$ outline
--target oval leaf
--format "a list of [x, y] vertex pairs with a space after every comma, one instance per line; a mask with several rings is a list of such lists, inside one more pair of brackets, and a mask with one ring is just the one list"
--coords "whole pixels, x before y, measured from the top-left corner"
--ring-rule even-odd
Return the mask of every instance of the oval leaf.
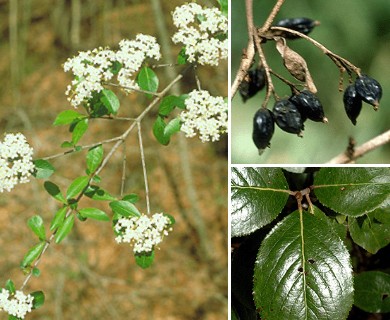
[[74, 219], [75, 219], [73, 214], [71, 214], [71, 215], [67, 217], [62, 225], [58, 228], [56, 233], [55, 236], [55, 241], [57, 244], [59, 243], [69, 234], [73, 227], [74, 223]]
[[24, 268], [30, 265], [35, 259], [39, 257], [39, 256], [42, 252], [45, 246], [46, 242], [42, 241], [41, 241], [30, 249], [26, 254], [24, 257], [22, 262], [21, 263], [21, 267]]
[[52, 221], [50, 226], [50, 230], [53, 231], [59, 227], [63, 222], [65, 218], [68, 207], [64, 206], [57, 211]]
[[63, 203], [66, 203], [66, 201], [59, 188], [57, 185], [49, 181], [45, 181], [44, 183], [44, 187], [47, 192], [54, 198], [59, 201]]
[[41, 307], [44, 303], [45, 299], [45, 296], [43, 292], [41, 291], [36, 291], [29, 294], [34, 297], [33, 301], [33, 305], [32, 309], [37, 309]]
[[74, 127], [72, 133], [72, 142], [74, 145], [78, 143], [82, 136], [84, 135], [88, 128], [88, 119], [85, 118], [77, 122], [77, 123]]
[[101, 221], [109, 221], [110, 219], [105, 212], [96, 208], [84, 208], [79, 210], [79, 214], [83, 217], [85, 218], [89, 218]]
[[66, 198], [69, 199], [74, 197], [77, 195], [87, 187], [90, 178], [87, 176], [82, 176], [75, 179], [68, 188], [66, 194]]
[[135, 203], [139, 201], [139, 196], [136, 194], [132, 193], [132, 194], [125, 195], [122, 199], [123, 200], [133, 203]]
[[137, 265], [144, 269], [145, 269], [151, 266], [154, 260], [155, 256], [154, 249], [153, 251], [146, 253], [139, 254], [135, 254], [135, 258]]
[[101, 163], [103, 159], [103, 146], [101, 145], [97, 145], [99, 146], [92, 147], [88, 152], [86, 157], [87, 163], [88, 174], [90, 174], [94, 173]]
[[256, 306], [260, 312], [262, 319], [273, 320], [294, 320], [298, 319], [315, 320], [329, 319], [338, 320], [346, 319], [353, 302], [353, 282], [352, 269], [348, 251], [342, 241], [330, 228], [326, 221], [304, 211], [301, 222], [299, 211], [295, 211], [275, 226], [264, 240], [259, 250], [254, 269], [254, 298]]
[[181, 127], [181, 120], [178, 118], [174, 118], [168, 123], [164, 129], [164, 136], [168, 138], [169, 139], [175, 133], [179, 132]]
[[390, 168], [321, 168], [314, 178], [315, 191], [315, 195], [321, 203], [335, 211], [342, 214], [355, 217], [369, 213], [379, 207], [386, 199], [390, 193]]
[[35, 215], [28, 219], [27, 223], [31, 230], [38, 236], [40, 240], [45, 240], [46, 237], [44, 223], [43, 225], [43, 220], [39, 215]]
[[54, 126], [70, 124], [77, 119], [80, 119], [84, 117], [83, 115], [73, 110], [67, 110], [63, 111], [58, 115], [53, 124]]
[[383, 272], [375, 271], [367, 271], [369, 272], [364, 272], [355, 276], [355, 300], [354, 304], [361, 309], [367, 312], [376, 313], [386, 313], [390, 312], [390, 275]]
[[33, 161], [35, 168], [34, 176], [39, 179], [46, 179], [50, 177], [53, 173], [55, 170], [55, 168], [47, 161], [42, 159], [38, 159]]
[[95, 185], [89, 185], [85, 193], [86, 196], [95, 200], [104, 201], [112, 201], [116, 200], [116, 198], [108, 193], [107, 191]]
[[155, 121], [153, 127], [153, 133], [158, 142], [162, 144], [163, 145], [168, 145], [170, 141], [169, 137], [165, 135], [165, 131], [166, 125], [162, 117], [158, 116]]
[[185, 102], [184, 104], [185, 97], [183, 96], [178, 96], [171, 95], [164, 97], [161, 102], [159, 108], [159, 114], [163, 116], [168, 116], [175, 107], [177, 107], [183, 109], [185, 108]]
[[14, 294], [16, 290], [14, 282], [10, 279], [9, 278], [6, 282], [5, 286], [5, 290], [6, 288], [9, 292]]
[[[153, 70], [148, 67], [143, 67], [140, 71], [137, 78], [137, 82], [140, 88], [147, 91], [153, 92], [157, 92], [159, 81], [157, 76], [154, 72]], [[147, 95], [150, 99], [152, 96], [151, 94], [147, 94]]]
[[114, 201], [109, 204], [113, 212], [125, 217], [135, 216], [139, 217], [141, 215], [137, 208], [130, 202], [122, 200], [118, 201]]
[[253, 232], [274, 220], [281, 211], [286, 203], [289, 195], [287, 192], [288, 186], [285, 178], [281, 169], [277, 168], [260, 168], [245, 167], [241, 168], [232, 168], [231, 193], [231, 230], [232, 236], [240, 236], [249, 234]]
[[120, 105], [119, 101], [117, 97], [113, 91], [107, 89], [103, 89], [101, 93], [102, 94], [101, 101], [111, 114], [117, 114], [117, 113], [119, 109]]

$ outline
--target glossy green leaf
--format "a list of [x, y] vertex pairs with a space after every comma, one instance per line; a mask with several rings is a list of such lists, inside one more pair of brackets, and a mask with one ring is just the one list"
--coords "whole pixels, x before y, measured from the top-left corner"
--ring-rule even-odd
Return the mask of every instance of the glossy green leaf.
[[350, 217], [348, 218], [348, 222], [350, 234], [354, 242], [369, 252], [374, 254], [380, 249], [386, 246], [390, 243], [390, 210], [389, 206], [384, 208], [379, 208], [365, 215], [356, 218]]
[[175, 118], [171, 120], [170, 120], [164, 129], [164, 136], [170, 139], [172, 135], [180, 131], [181, 127], [181, 121], [179, 118]]
[[165, 132], [166, 125], [162, 117], [158, 116], [155, 121], [153, 127], [153, 133], [158, 142], [162, 144], [163, 145], [168, 145], [170, 141], [170, 139], [169, 137], [165, 135], [164, 130]]
[[59, 243], [69, 234], [73, 227], [74, 223], [75, 216], [72, 214], [67, 217], [62, 225], [61, 224], [57, 230], [55, 237], [55, 241], [57, 244]]
[[177, 63], [180, 65], [186, 64], [187, 63], [188, 55], [186, 53], [185, 47], [183, 46], [180, 51], [177, 58]]
[[46, 179], [48, 178], [54, 173], [55, 169], [48, 161], [41, 159], [36, 159], [38, 160], [34, 160], [33, 162], [35, 166], [34, 176], [39, 179]]
[[43, 220], [39, 215], [35, 215], [28, 219], [27, 223], [31, 230], [37, 235], [40, 240], [45, 240], [46, 236], [45, 229], [43, 222]]
[[94, 173], [101, 163], [103, 159], [103, 147], [102, 145], [98, 145], [89, 149], [86, 157], [88, 173], [90, 174]]
[[32, 272], [32, 275], [36, 277], [39, 277], [41, 273], [39, 269], [36, 267], [34, 267], [31, 272]]
[[75, 179], [68, 188], [66, 194], [66, 198], [69, 199], [74, 197], [77, 195], [87, 187], [90, 178], [87, 176], [82, 176]]
[[119, 99], [117, 97], [113, 91], [107, 89], [103, 89], [101, 93], [101, 97], [100, 99], [103, 104], [107, 109], [110, 113], [116, 115], [119, 109], [120, 105]]
[[37, 259], [42, 252], [44, 248], [46, 243], [45, 241], [41, 241], [30, 249], [26, 254], [23, 259], [21, 263], [21, 267], [24, 268], [30, 265], [36, 259]]
[[254, 298], [256, 306], [260, 313], [262, 319], [273, 320], [294, 320], [298, 319], [313, 320], [345, 320], [353, 303], [353, 281], [352, 268], [348, 252], [342, 241], [331, 229], [326, 221], [304, 211], [301, 220], [299, 212], [295, 211], [284, 219], [274, 227], [261, 244], [254, 268]]
[[246, 167], [238, 168], [232, 168], [231, 193], [231, 230], [232, 236], [240, 236], [249, 234], [253, 232], [274, 220], [281, 211], [285, 205], [289, 195], [286, 191], [288, 190], [288, 185], [281, 169], [277, 168], [258, 168]]
[[45, 181], [44, 183], [44, 187], [47, 192], [54, 198], [59, 201], [63, 203], [66, 203], [66, 201], [64, 197], [61, 192], [61, 191], [57, 185], [49, 181]]
[[73, 144], [77, 144], [82, 137], [84, 135], [88, 128], [88, 119], [85, 118], [77, 122], [77, 123], [74, 127], [72, 133], [72, 142]]
[[316, 196], [321, 203], [335, 211], [342, 214], [355, 217], [363, 215], [376, 209], [389, 197], [390, 191], [390, 168], [353, 168], [321, 168], [315, 177], [314, 182]]
[[114, 201], [109, 204], [113, 212], [125, 217], [136, 216], [141, 216], [141, 215], [137, 208], [130, 202], [122, 200], [118, 201]]
[[73, 148], [74, 146], [74, 144], [72, 142], [66, 141], [61, 144], [61, 148]]
[[[146, 91], [155, 92], [157, 92], [159, 81], [157, 76], [151, 68], [147, 67], [143, 67], [140, 71], [137, 78], [137, 82], [140, 88]], [[147, 94], [147, 95], [150, 99], [153, 95]]]
[[126, 195], [121, 199], [132, 203], [135, 203], [139, 201], [139, 196], [136, 194], [132, 193], [127, 195]]
[[154, 249], [153, 251], [146, 253], [135, 254], [135, 260], [138, 266], [142, 267], [141, 268], [145, 269], [151, 266], [153, 263], [155, 256]]
[[71, 124], [74, 120], [85, 118], [85, 116], [79, 113], [74, 110], [64, 110], [66, 111], [62, 111], [56, 118], [53, 124], [53, 125], [57, 126], [60, 125], [64, 125]]
[[98, 186], [94, 185], [89, 185], [84, 194], [88, 197], [99, 201], [112, 201], [116, 200], [116, 198], [103, 189]]
[[361, 309], [367, 312], [374, 313], [390, 313], [390, 275], [386, 273], [377, 271], [367, 271], [359, 274], [355, 276], [355, 300], [354, 304]]
[[67, 210], [68, 210], [68, 207], [64, 206], [65, 207], [60, 208], [55, 214], [50, 226], [50, 231], [53, 231], [59, 227], [64, 222]]
[[5, 288], [6, 289], [11, 293], [15, 293], [16, 289], [14, 282], [10, 279], [9, 279], [6, 281]]
[[165, 97], [164, 97], [161, 102], [159, 108], [159, 114], [162, 116], [168, 116], [176, 106], [177, 107], [181, 109], [185, 108], [185, 96], [180, 96], [170, 95]]
[[220, 9], [223, 15], [226, 15], [224, 16], [228, 17], [228, 0], [218, 0], [219, 6], [220, 4]]
[[109, 221], [110, 219], [105, 212], [99, 209], [95, 208], [83, 208], [79, 210], [79, 214], [83, 217], [85, 218], [89, 218], [101, 221]]
[[41, 307], [44, 303], [45, 299], [45, 296], [43, 292], [41, 291], [36, 291], [29, 294], [34, 297], [33, 301], [33, 305], [32, 309], [37, 309]]

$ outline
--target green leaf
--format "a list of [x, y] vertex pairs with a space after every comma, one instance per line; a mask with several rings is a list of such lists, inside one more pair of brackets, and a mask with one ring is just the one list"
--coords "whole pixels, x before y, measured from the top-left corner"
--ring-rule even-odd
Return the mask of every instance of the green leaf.
[[53, 231], [59, 227], [64, 221], [68, 207], [64, 206], [65, 207], [60, 208], [55, 214], [50, 226], [50, 231]]
[[85, 218], [89, 218], [101, 221], [109, 221], [110, 219], [105, 212], [99, 209], [95, 208], [84, 208], [79, 210], [79, 214], [83, 217]]
[[228, 17], [228, 0], [218, 0], [219, 5], [220, 3], [220, 8], [223, 15], [227, 17]]
[[112, 114], [116, 115], [119, 109], [120, 105], [120, 103], [117, 97], [113, 91], [107, 89], [103, 89], [101, 93], [102, 94], [101, 101], [111, 114]]
[[11, 293], [15, 293], [16, 291], [15, 285], [13, 281], [10, 279], [9, 279], [6, 281], [5, 288], [6, 289]]
[[178, 118], [174, 118], [168, 123], [164, 129], [164, 136], [168, 138], [169, 139], [175, 133], [179, 132], [181, 127], [181, 120]]
[[366, 215], [355, 218], [351, 217], [348, 218], [348, 222], [350, 234], [354, 242], [369, 252], [373, 254], [377, 253], [378, 250], [386, 246], [390, 243], [390, 207], [376, 209]]
[[185, 109], [185, 104], [184, 102], [186, 97], [184, 96], [178, 96], [170, 95], [165, 97], [164, 97], [161, 102], [159, 108], [159, 114], [162, 116], [168, 116], [172, 111], [175, 107], [177, 107], [181, 109]]
[[136, 194], [132, 193], [132, 194], [125, 195], [122, 199], [123, 200], [133, 203], [133, 204], [139, 201], [139, 196]]
[[61, 148], [73, 148], [74, 146], [74, 144], [72, 142], [66, 141], [61, 144]]
[[97, 145], [97, 146], [90, 148], [86, 156], [88, 173], [90, 174], [94, 173], [101, 163], [103, 159], [103, 146], [101, 145]]
[[287, 192], [288, 188], [287, 182], [281, 169], [277, 168], [258, 168], [246, 167], [238, 168], [232, 168], [231, 193], [231, 232], [233, 237], [238, 236], [247, 235], [266, 225], [275, 219], [281, 211], [285, 205], [289, 195]]
[[179, 65], [183, 65], [187, 63], [188, 55], [186, 53], [185, 47], [183, 46], [180, 51], [177, 58], [177, 62]]
[[154, 249], [153, 251], [146, 253], [135, 254], [135, 260], [137, 265], [144, 269], [145, 269], [151, 266], [154, 260], [155, 256]]
[[[154, 72], [153, 70], [148, 67], [143, 67], [140, 71], [137, 78], [137, 82], [139, 86], [142, 90], [153, 92], [157, 92], [159, 81], [157, 76]], [[154, 97], [150, 94], [147, 94], [147, 97], [152, 98], [150, 97]]]
[[82, 137], [84, 135], [88, 128], [88, 119], [85, 118], [77, 122], [77, 123], [74, 127], [72, 133], [72, 142], [74, 145], [77, 144]]
[[386, 313], [390, 312], [390, 275], [386, 273], [377, 271], [369, 271], [367, 272], [363, 272], [355, 276], [355, 300], [354, 304], [359, 308], [367, 312], [374, 313]]
[[39, 277], [41, 273], [39, 269], [36, 267], [34, 267], [31, 272], [32, 272], [32, 275], [36, 277]]
[[108, 193], [107, 191], [95, 185], [89, 185], [87, 189], [84, 194], [88, 197], [95, 200], [102, 201], [112, 201], [116, 200], [116, 198]]
[[162, 117], [158, 116], [155, 121], [153, 127], [153, 133], [158, 142], [162, 144], [163, 145], [168, 145], [170, 141], [169, 137], [167, 137], [164, 133], [166, 125]]
[[49, 181], [45, 181], [44, 183], [44, 187], [47, 192], [54, 198], [59, 201], [63, 203], [66, 203], [66, 201], [64, 197], [61, 192], [61, 191], [57, 185]]
[[68, 188], [66, 194], [66, 198], [69, 199], [74, 197], [77, 195], [87, 187], [90, 178], [87, 176], [82, 176], [75, 179]]
[[35, 215], [28, 219], [27, 223], [31, 230], [37, 235], [40, 240], [45, 240], [46, 236], [45, 228], [43, 223], [43, 219], [38, 215]]
[[42, 159], [38, 159], [33, 161], [35, 168], [34, 176], [39, 179], [46, 179], [48, 178], [54, 173], [55, 169], [48, 161]]
[[37, 309], [41, 307], [44, 303], [45, 299], [45, 296], [43, 292], [41, 291], [36, 291], [29, 294], [34, 297], [33, 301], [33, 305], [32, 309]]
[[58, 115], [53, 124], [54, 125], [56, 126], [61, 125], [65, 125], [70, 124], [76, 120], [80, 119], [85, 118], [85, 116], [73, 110], [67, 110], [63, 111]]
[[260, 312], [262, 319], [273, 320], [291, 320], [302, 319], [311, 320], [346, 319], [353, 302], [353, 283], [352, 268], [348, 251], [342, 241], [330, 228], [326, 221], [303, 211], [302, 221], [299, 212], [295, 211], [275, 226], [263, 241], [259, 250], [254, 269], [254, 298], [256, 306]]
[[110, 71], [115, 75], [117, 75], [121, 69], [122, 68], [122, 64], [120, 62], [116, 61], [112, 62], [112, 64], [110, 68]]
[[137, 217], [141, 216], [141, 215], [137, 208], [130, 202], [122, 200], [118, 201], [114, 201], [109, 204], [113, 212], [125, 217], [135, 216]]
[[75, 218], [73, 214], [71, 214], [66, 218], [64, 222], [57, 230], [55, 237], [55, 241], [57, 244], [59, 243], [69, 234], [73, 227]]
[[388, 198], [390, 193], [390, 168], [321, 168], [315, 177], [314, 182], [316, 196], [321, 203], [333, 210], [344, 215], [356, 217], [366, 214], [374, 210], [380, 206], [382, 202]]
[[30, 265], [35, 259], [39, 257], [39, 256], [42, 252], [44, 248], [46, 243], [45, 241], [41, 241], [30, 249], [26, 254], [23, 259], [21, 263], [21, 267], [24, 268]]

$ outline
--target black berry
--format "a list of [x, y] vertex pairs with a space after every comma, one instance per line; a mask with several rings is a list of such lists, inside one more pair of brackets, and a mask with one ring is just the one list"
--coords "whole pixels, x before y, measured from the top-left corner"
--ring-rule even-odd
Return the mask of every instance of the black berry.
[[320, 122], [326, 122], [328, 121], [324, 114], [323, 108], [321, 103], [316, 95], [307, 90], [304, 90], [298, 94], [293, 96], [289, 99], [298, 109], [301, 114], [302, 119], [304, 120], [307, 118], [313, 121]]
[[260, 108], [255, 114], [253, 121], [253, 131], [252, 138], [254, 143], [259, 150], [260, 155], [264, 149], [270, 145], [270, 141], [274, 132], [274, 120], [271, 111], [264, 108]]
[[276, 102], [273, 108], [273, 113], [276, 124], [283, 130], [287, 132], [297, 134], [299, 135], [304, 128], [303, 123], [304, 122], [298, 109], [292, 102], [287, 99], [285, 99]]
[[[310, 33], [313, 29], [315, 26], [319, 25], [319, 22], [311, 19], [302, 17], [303, 18], [289, 18], [281, 20], [276, 23], [276, 26], [288, 28], [297, 31], [306, 35]], [[295, 35], [287, 32], [282, 34], [282, 37], [290, 39], [295, 39], [299, 37]]]
[[348, 117], [352, 122], [355, 126], [356, 124], [356, 120], [362, 108], [362, 98], [358, 95], [356, 91], [355, 84], [350, 84], [346, 89], [343, 97], [344, 107]]
[[266, 79], [265, 72], [264, 68], [260, 67], [255, 69], [249, 70], [243, 81], [241, 83], [239, 89], [240, 94], [244, 102], [248, 99], [252, 97], [258, 92], [263, 89], [266, 83]]
[[376, 110], [382, 95], [382, 88], [378, 81], [366, 75], [362, 75], [356, 79], [355, 84], [356, 91], [358, 95], [362, 98], [362, 100], [372, 105]]

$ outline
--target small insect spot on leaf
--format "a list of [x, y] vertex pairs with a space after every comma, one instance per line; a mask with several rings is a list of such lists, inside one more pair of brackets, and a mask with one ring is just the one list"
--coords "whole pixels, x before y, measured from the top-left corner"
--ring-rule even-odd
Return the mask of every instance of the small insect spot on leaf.
[[389, 297], [389, 294], [387, 293], [383, 293], [382, 296], [382, 301]]
[[303, 267], [299, 267], [298, 270], [299, 272], [303, 272]]
[[306, 260], [311, 264], [314, 264], [315, 262], [315, 260], [310, 258], [311, 259]]

